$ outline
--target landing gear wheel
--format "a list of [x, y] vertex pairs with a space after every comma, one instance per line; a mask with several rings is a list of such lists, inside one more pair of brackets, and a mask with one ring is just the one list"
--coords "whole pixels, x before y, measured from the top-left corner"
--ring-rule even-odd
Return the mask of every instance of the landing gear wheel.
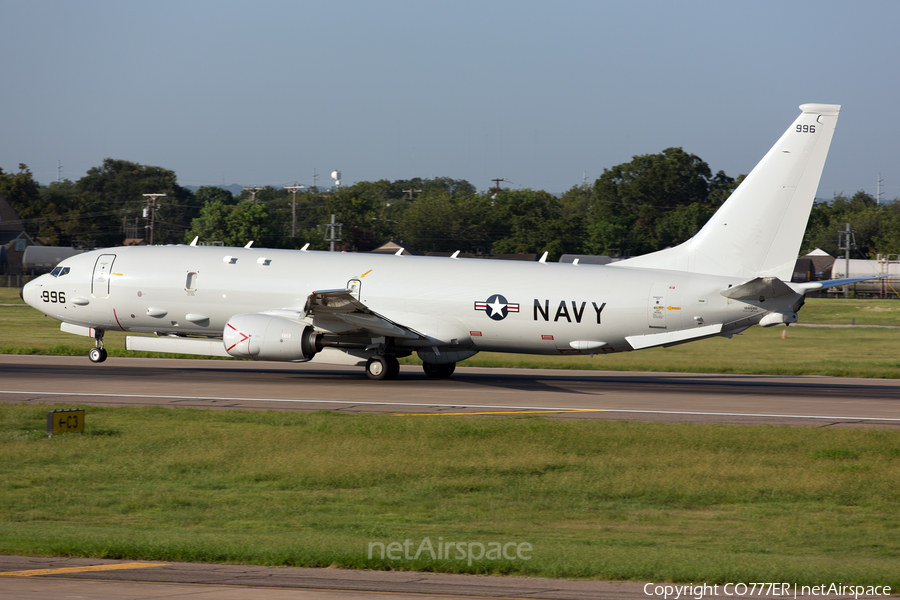
[[107, 358], [107, 352], [104, 348], [94, 347], [89, 352], [89, 358], [92, 362], [96, 363], [100, 363], [104, 362]]
[[429, 377], [436, 378], [447, 378], [451, 376], [455, 370], [456, 365], [455, 363], [441, 364], [436, 364], [427, 362], [423, 362], [423, 370]]
[[375, 355], [367, 361], [366, 369], [366, 373], [369, 378], [373, 380], [391, 380], [396, 379], [400, 371], [400, 367], [398, 359], [392, 355]]
[[393, 380], [397, 378], [400, 372], [400, 365], [398, 360], [395, 356], [389, 355], [385, 357], [388, 364], [389, 370], [388, 374], [386, 378], [387, 379]]
[[366, 365], [366, 373], [369, 379], [374, 380], [379, 380], [388, 379], [391, 371], [390, 362], [386, 356], [382, 355], [375, 355], [369, 359]]

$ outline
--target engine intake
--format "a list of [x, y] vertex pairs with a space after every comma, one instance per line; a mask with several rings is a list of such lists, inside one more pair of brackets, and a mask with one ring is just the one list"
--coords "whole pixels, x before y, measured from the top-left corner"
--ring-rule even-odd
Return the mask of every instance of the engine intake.
[[280, 317], [262, 314], [243, 314], [232, 317], [224, 328], [223, 339], [226, 352], [233, 357], [260, 360], [292, 362], [304, 362], [312, 359], [315, 354], [322, 349], [321, 339], [322, 335], [317, 333], [308, 325]]

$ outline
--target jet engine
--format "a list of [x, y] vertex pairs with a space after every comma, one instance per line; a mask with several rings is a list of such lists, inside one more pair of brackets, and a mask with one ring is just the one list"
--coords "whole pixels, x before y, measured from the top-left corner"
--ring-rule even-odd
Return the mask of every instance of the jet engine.
[[232, 317], [226, 324], [223, 334], [224, 346], [228, 354], [234, 357], [273, 361], [302, 362], [311, 360], [316, 353], [322, 349], [321, 334], [316, 334], [312, 327], [299, 322], [280, 317], [263, 314], [242, 314]]

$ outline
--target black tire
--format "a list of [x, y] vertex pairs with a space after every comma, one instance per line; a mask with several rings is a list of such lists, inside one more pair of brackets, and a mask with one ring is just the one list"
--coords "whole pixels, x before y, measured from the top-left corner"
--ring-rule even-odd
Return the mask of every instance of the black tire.
[[385, 357], [387, 360], [389, 371], [388, 376], [385, 378], [388, 379], [393, 380], [397, 378], [400, 372], [400, 365], [398, 359], [394, 356], [389, 355]]
[[95, 347], [90, 350], [88, 355], [90, 360], [95, 363], [101, 363], [105, 361], [107, 357], [107, 351], [104, 349]]
[[388, 379], [391, 372], [390, 362], [387, 357], [380, 355], [375, 355], [369, 359], [366, 365], [366, 373], [368, 378], [372, 380], [381, 380]]
[[423, 362], [423, 371], [430, 377], [438, 379], [450, 377], [455, 370], [456, 365], [455, 363], [441, 364], [436, 364], [427, 362]]

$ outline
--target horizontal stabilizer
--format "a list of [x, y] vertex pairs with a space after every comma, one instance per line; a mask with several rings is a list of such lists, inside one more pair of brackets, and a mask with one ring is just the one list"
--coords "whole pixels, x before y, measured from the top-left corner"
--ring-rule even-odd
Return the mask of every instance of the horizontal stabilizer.
[[798, 293], [784, 282], [775, 277], [758, 277], [749, 281], [722, 291], [721, 295], [727, 298], [738, 300], [746, 300], [763, 302], [765, 300]]
[[625, 337], [626, 341], [631, 345], [634, 350], [639, 350], [653, 347], [679, 344], [684, 342], [717, 335], [722, 331], [722, 324], [715, 324], [691, 329], [660, 333]]
[[837, 286], [841, 286], [868, 280], [889, 277], [889, 274], [882, 274], [862, 277], [828, 280], [791, 284], [791, 287], [799, 293], [805, 294], [811, 291], [815, 291]]

